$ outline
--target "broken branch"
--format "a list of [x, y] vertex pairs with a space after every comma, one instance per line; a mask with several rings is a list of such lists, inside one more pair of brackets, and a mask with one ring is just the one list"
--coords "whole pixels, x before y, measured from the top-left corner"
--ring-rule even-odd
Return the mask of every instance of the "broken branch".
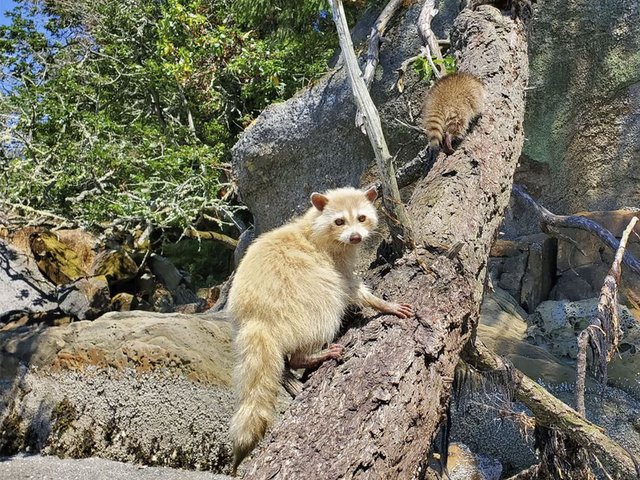
[[434, 17], [438, 14], [438, 10], [435, 6], [435, 0], [426, 0], [422, 8], [418, 21], [418, 32], [426, 49], [427, 55], [427, 59], [434, 70], [434, 74], [439, 78], [447, 74], [444, 65], [440, 61], [439, 70], [433, 64], [433, 62], [430, 55], [435, 55], [438, 60], [442, 60], [442, 55], [437, 38], [435, 36], [431, 28], [431, 23]]
[[638, 221], [638, 217], [633, 217], [624, 231], [612, 265], [603, 283], [598, 304], [597, 313], [590, 325], [581, 332], [578, 338], [578, 354], [576, 368], [576, 408], [581, 415], [586, 416], [584, 400], [586, 369], [586, 350], [589, 343], [594, 346], [594, 360], [597, 366], [597, 376], [602, 383], [606, 383], [607, 375], [607, 365], [618, 348], [621, 333], [619, 324], [618, 309], [618, 286], [621, 275], [621, 264], [629, 237]]
[[[596, 222], [581, 216], [573, 215], [569, 216], [555, 215], [539, 204], [527, 193], [522, 185], [514, 184], [513, 191], [518, 199], [522, 200], [527, 206], [534, 209], [540, 218], [540, 222], [543, 229], [547, 226], [579, 229], [590, 232], [596, 236], [606, 245], [615, 251], [619, 248], [619, 243], [613, 234]], [[623, 261], [631, 270], [640, 276], [640, 262], [628, 252], [624, 252]]]
[[391, 233], [394, 250], [400, 255], [405, 248], [413, 246], [413, 237], [409, 225], [409, 221], [400, 198], [393, 162], [393, 158], [390, 154], [383, 134], [379, 115], [361, 75], [360, 69], [354, 51], [343, 7], [342, 0], [330, 0], [334, 20], [337, 30], [344, 61], [358, 110], [363, 113], [366, 131], [374, 151], [383, 192], [383, 203], [386, 213], [385, 217]]
[[190, 226], [185, 229], [183, 235], [192, 238], [203, 239], [216, 240], [222, 242], [227, 248], [234, 249], [238, 246], [238, 240], [232, 238], [224, 234], [215, 232], [207, 231], [203, 231], [197, 230], [193, 227]]

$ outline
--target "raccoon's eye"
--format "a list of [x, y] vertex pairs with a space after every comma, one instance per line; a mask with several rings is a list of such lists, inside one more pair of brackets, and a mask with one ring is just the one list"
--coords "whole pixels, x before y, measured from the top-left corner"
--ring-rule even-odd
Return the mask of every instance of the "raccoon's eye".
[[366, 216], [365, 215], [361, 215], [358, 217], [358, 221], [360, 222], [364, 222], [366, 220]]
[[337, 218], [334, 223], [338, 226], [341, 226], [345, 224], [345, 220], [341, 218]]

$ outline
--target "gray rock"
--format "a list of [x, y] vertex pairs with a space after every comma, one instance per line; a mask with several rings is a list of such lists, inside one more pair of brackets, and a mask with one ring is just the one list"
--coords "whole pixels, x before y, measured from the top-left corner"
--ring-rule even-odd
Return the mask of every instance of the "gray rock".
[[175, 266], [166, 258], [154, 253], [149, 256], [149, 266], [154, 275], [171, 291], [176, 290], [179, 285], [183, 282], [183, 277]]
[[55, 298], [55, 287], [42, 276], [33, 259], [19, 252], [0, 240], [0, 322], [15, 314], [24, 313], [45, 312], [54, 310], [58, 307]]
[[[527, 332], [529, 340], [539, 345], [545, 346], [553, 353], [557, 355], [575, 359], [577, 354], [577, 336], [589, 323], [597, 312], [598, 298], [584, 300], [575, 302], [563, 301], [547, 301], [539, 305], [534, 314], [529, 317], [530, 326]], [[634, 394], [640, 393], [640, 322], [626, 306], [619, 305], [620, 324], [623, 334], [621, 341], [619, 354], [614, 356], [608, 367], [608, 379], [610, 384]]]
[[93, 320], [110, 309], [110, 293], [106, 276], [95, 276], [80, 279], [68, 285], [63, 286], [59, 288], [57, 298], [60, 310], [64, 313], [80, 320]]
[[499, 278], [498, 286], [507, 291], [511, 295], [519, 299], [522, 286], [522, 281], [524, 277], [528, 261], [528, 251], [524, 250], [521, 254], [506, 258], [502, 266], [502, 273]]
[[[598, 294], [599, 288], [595, 288], [585, 279], [585, 275], [594, 269], [592, 265], [588, 265], [572, 270], [568, 270], [559, 276], [549, 296], [550, 300], [561, 300], [578, 301], [592, 298]], [[605, 273], [601, 278], [600, 285], [602, 285]]]
[[186, 286], [187, 280], [183, 274], [175, 267], [171, 261], [155, 253], [149, 256], [149, 267], [153, 273], [171, 293], [171, 300], [168, 305], [157, 305], [156, 310], [165, 312], [172, 311], [171, 304], [180, 305], [198, 303], [199, 300], [196, 294]]
[[157, 314], [146, 312], [110, 313], [94, 321], [75, 322], [63, 327], [41, 328], [33, 326], [0, 333], [0, 432], [0, 453], [28, 451], [76, 457], [99, 456], [115, 460], [187, 468], [198, 468], [221, 472], [228, 468], [229, 450], [227, 439], [228, 422], [233, 408], [231, 388], [231, 325], [210, 315]]
[[[375, 178], [366, 171], [373, 163], [374, 155], [368, 139], [355, 128], [355, 107], [345, 69], [339, 66], [323, 78], [288, 101], [268, 107], [241, 136], [232, 151], [233, 171], [242, 201], [247, 205], [254, 216], [257, 234], [278, 226], [294, 215], [302, 212], [310, 206], [309, 197], [312, 192], [349, 185], [357, 186], [371, 182]], [[396, 119], [410, 123], [420, 116], [422, 93], [427, 86], [425, 82], [419, 82], [411, 68], [407, 74], [405, 92], [401, 95], [393, 88], [397, 78], [396, 71], [404, 60], [417, 54], [421, 50], [416, 25], [420, 4], [415, 4], [400, 14], [398, 19], [385, 35], [380, 54], [380, 65], [371, 89], [372, 97], [379, 110], [386, 139], [392, 154], [398, 154], [396, 161], [399, 166], [414, 158], [425, 145], [425, 138], [409, 128], [400, 125]], [[457, 12], [458, 2], [445, 1], [433, 27], [441, 37], [446, 36], [443, 29]]]

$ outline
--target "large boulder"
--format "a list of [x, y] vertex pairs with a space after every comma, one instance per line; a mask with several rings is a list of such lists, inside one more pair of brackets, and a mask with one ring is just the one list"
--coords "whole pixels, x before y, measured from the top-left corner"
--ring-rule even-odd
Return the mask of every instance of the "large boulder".
[[538, 185], [538, 196], [549, 209], [558, 213], [571, 213], [583, 210], [607, 210], [640, 205], [640, 117], [637, 113], [640, 108], [640, 11], [636, 3], [623, 0], [596, 2], [581, 0], [546, 0], [537, 4], [531, 25], [529, 45], [530, 61], [530, 89], [527, 95], [527, 111], [525, 119], [526, 140], [523, 151], [528, 162], [539, 166], [527, 168], [531, 180]]
[[[375, 176], [366, 174], [368, 167], [373, 164], [374, 155], [368, 139], [355, 126], [356, 109], [345, 69], [339, 64], [337, 68], [288, 101], [268, 107], [242, 135], [232, 150], [233, 171], [241, 198], [254, 216], [257, 232], [261, 233], [280, 225], [293, 215], [301, 213], [309, 207], [309, 197], [312, 192], [348, 185], [358, 186], [373, 180]], [[387, 32], [380, 53], [380, 63], [371, 90], [372, 97], [379, 110], [384, 131], [390, 152], [397, 155], [396, 162], [400, 165], [414, 158], [426, 143], [425, 137], [398, 122], [416, 123], [421, 111], [422, 93], [427, 86], [410, 68], [405, 80], [406, 88], [401, 95], [394, 86], [397, 79], [397, 70], [404, 60], [420, 52], [420, 44], [416, 24], [421, 4], [415, 3], [400, 14]], [[445, 25], [450, 25], [458, 10], [458, 1], [445, 1], [434, 23], [434, 28], [440, 37], [445, 37]], [[368, 34], [368, 26], [375, 18], [375, 14], [367, 16], [356, 30]], [[355, 32], [356, 41], [363, 36]]]
[[0, 239], [0, 322], [19, 314], [25, 313], [30, 314], [38, 313], [42, 314], [56, 309], [55, 286], [42, 276], [33, 257], [29, 256], [10, 246]]
[[198, 468], [221, 472], [227, 468], [229, 456], [226, 430], [234, 404], [230, 387], [232, 359], [230, 323], [207, 316], [139, 312], [108, 314], [94, 321], [75, 322], [63, 327], [42, 328], [29, 326], [0, 333], [0, 453], [12, 453], [23, 450], [77, 457], [98, 456], [115, 460], [188, 468]]

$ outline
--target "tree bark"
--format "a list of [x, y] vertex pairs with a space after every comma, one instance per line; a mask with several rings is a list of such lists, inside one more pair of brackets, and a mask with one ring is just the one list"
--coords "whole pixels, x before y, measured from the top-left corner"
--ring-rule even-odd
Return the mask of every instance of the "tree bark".
[[360, 328], [351, 328], [338, 340], [347, 350], [341, 362], [328, 362], [312, 375], [279, 424], [274, 427], [252, 461], [247, 464], [247, 479], [330, 479], [351, 478], [382, 479], [408, 479], [418, 477], [426, 468], [427, 454], [449, 401], [453, 376], [460, 352], [476, 325], [484, 287], [488, 254], [509, 198], [513, 174], [523, 143], [524, 90], [528, 75], [526, 41], [522, 25], [500, 15], [497, 10], [487, 7], [474, 12], [465, 9], [455, 21], [452, 36], [453, 45], [460, 53], [459, 67], [485, 79], [487, 93], [487, 106], [481, 118], [456, 152], [448, 157], [441, 154], [427, 175], [416, 183], [407, 211], [412, 222], [417, 248], [377, 271], [369, 271], [370, 283], [378, 294], [413, 304], [417, 313], [415, 318], [400, 320], [386, 316], [376, 317]]

